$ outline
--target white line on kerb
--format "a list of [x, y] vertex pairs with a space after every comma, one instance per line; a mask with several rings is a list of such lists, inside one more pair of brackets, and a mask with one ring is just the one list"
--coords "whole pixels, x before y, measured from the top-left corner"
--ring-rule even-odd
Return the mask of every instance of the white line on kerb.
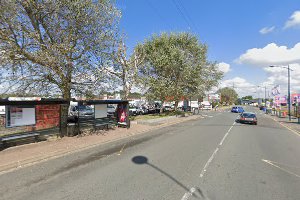
[[270, 165], [279, 169], [291, 175], [293, 175], [299, 178], [300, 178], [300, 175], [294, 173], [279, 166], [273, 163], [277, 163], [269, 160], [262, 159], [263, 162], [270, 164]]
[[188, 200], [190, 196], [194, 195], [193, 194], [196, 190], [193, 186], [188, 193], [187, 191], [181, 199], [182, 200]]
[[[217, 147], [209, 159], [204, 166], [200, 174], [200, 178], [202, 178], [204, 175], [207, 169], [207, 168], [214, 158], [217, 153], [219, 149], [219, 147]], [[219, 144], [219, 146], [221, 146], [229, 133], [235, 124], [235, 121], [226, 133]]]

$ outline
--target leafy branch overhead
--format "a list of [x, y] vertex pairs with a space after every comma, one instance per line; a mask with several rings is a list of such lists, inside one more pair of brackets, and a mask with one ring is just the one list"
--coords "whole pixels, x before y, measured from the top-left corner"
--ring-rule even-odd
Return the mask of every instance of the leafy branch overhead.
[[93, 77], [94, 72], [97, 70], [98, 66], [94, 65], [94, 57], [103, 60], [107, 59], [113, 43], [120, 13], [109, 0], [105, 1], [75, 1], [71, 0], [49, 1], [40, 1], [26, 0], [22, 1], [10, 0], [5, 1], [1, 1], [0, 20], [0, 37], [1, 71], [5, 71], [5, 80], [15, 84], [17, 83], [16, 88], [27, 91], [43, 89], [48, 87], [59, 92], [66, 98], [70, 98], [71, 82], [76, 81], [84, 82], [87, 78], [97, 82], [97, 77]]
[[149, 39], [137, 46], [135, 50], [138, 55], [143, 55], [143, 67], [139, 68], [139, 76], [142, 83], [148, 90], [147, 93], [149, 98], [158, 99], [164, 102], [165, 101], [171, 99], [178, 103], [179, 100], [184, 97], [198, 96], [211, 89], [212, 87], [217, 85], [219, 80], [222, 78], [222, 73], [217, 70], [215, 63], [211, 63], [207, 61], [207, 46], [199, 42], [197, 37], [189, 33], [172, 33], [170, 34], [164, 33], [160, 35], [154, 35]]

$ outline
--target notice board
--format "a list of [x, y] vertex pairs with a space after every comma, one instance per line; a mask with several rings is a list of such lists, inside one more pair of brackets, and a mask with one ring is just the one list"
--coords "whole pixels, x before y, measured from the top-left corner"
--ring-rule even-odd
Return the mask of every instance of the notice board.
[[36, 121], [35, 108], [35, 106], [7, 106], [6, 109], [6, 126], [9, 127], [23, 126], [30, 125], [35, 125]]
[[97, 104], [99, 105], [95, 105], [95, 116], [96, 120], [98, 118], [103, 118], [107, 117], [108, 107], [107, 109], [107, 104]]

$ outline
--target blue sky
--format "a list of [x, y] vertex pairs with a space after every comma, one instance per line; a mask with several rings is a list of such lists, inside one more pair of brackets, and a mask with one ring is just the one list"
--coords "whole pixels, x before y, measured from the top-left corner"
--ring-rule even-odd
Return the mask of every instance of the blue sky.
[[[255, 87], [255, 85], [270, 85], [281, 84], [283, 93], [285, 89], [284, 70], [278, 70], [271, 71], [265, 68], [267, 64], [293, 64], [298, 76], [300, 65], [300, 58], [289, 60], [291, 56], [286, 55], [280, 46], [285, 46], [287, 54], [299, 53], [298, 48], [294, 51], [294, 46], [300, 42], [300, 27], [299, 14], [294, 12], [300, 11], [300, 0], [287, 0], [283, 1], [267, 0], [229, 0], [225, 1], [205, 0], [117, 0], [117, 5], [122, 12], [121, 25], [121, 29], [127, 36], [127, 45], [131, 50], [138, 43], [149, 37], [154, 33], [159, 33], [164, 31], [171, 32], [190, 31], [194, 33], [199, 37], [200, 41], [208, 45], [208, 59], [212, 61], [223, 62], [229, 65], [230, 71], [226, 73], [221, 86], [226, 86], [230, 85], [234, 82], [236, 87], [240, 87], [240, 95], [246, 90], [241, 87]], [[260, 58], [267, 54], [273, 53], [272, 47], [275, 50], [274, 57], [287, 56], [286, 62], [279, 62], [271, 60], [265, 61]], [[253, 50], [252, 54], [246, 54], [246, 51], [255, 48], [263, 50], [257, 52]], [[300, 88], [296, 86], [293, 89], [300, 92]], [[259, 31], [265, 27], [264, 35]], [[270, 43], [276, 44], [267, 48]], [[243, 60], [238, 58], [244, 54]], [[297, 81], [295, 78], [295, 84], [299, 85]], [[288, 19], [292, 22], [287, 24]], [[252, 94], [255, 91], [251, 89]], [[257, 55], [261, 52], [261, 56]], [[295, 14], [294, 18], [291, 17]]]

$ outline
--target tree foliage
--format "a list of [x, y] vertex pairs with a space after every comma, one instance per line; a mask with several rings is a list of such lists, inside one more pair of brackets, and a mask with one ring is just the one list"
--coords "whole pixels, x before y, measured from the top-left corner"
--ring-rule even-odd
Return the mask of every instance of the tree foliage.
[[142, 55], [143, 59], [143, 67], [139, 68], [139, 78], [144, 88], [149, 99], [155, 99], [163, 102], [167, 99], [173, 99], [177, 103], [182, 97], [186, 98], [197, 95], [201, 96], [212, 87], [217, 85], [218, 81], [222, 77], [222, 73], [217, 70], [215, 63], [211, 63], [207, 61], [207, 46], [200, 43], [197, 37], [189, 33], [163, 33], [160, 35], [154, 35], [143, 43], [138, 45], [135, 50], [138, 55]]
[[220, 89], [216, 92], [220, 94], [221, 94], [221, 102], [224, 103], [228, 104], [232, 104], [236, 102], [238, 98], [238, 95], [236, 91], [232, 88], [228, 87], [225, 87]]
[[242, 97], [242, 100], [253, 100], [253, 96], [249, 95], [247, 96]]
[[136, 84], [137, 80], [137, 74], [139, 65], [140, 66], [142, 59], [141, 55], [139, 55], [135, 54], [135, 52], [130, 55], [128, 55], [128, 51], [123, 39], [122, 38], [115, 44], [117, 44], [112, 54], [112, 63], [103, 70], [107, 72], [112, 75], [117, 79], [115, 80], [117, 84], [122, 86], [122, 99], [127, 99], [129, 98], [132, 87]]
[[28, 92], [48, 94], [59, 92], [64, 98], [69, 99], [71, 94], [72, 82], [84, 82], [89, 79], [95, 83], [102, 77], [95, 77], [95, 72], [99, 70], [99, 65], [95, 65], [94, 59], [105, 61], [108, 58], [111, 51], [111, 47], [114, 41], [119, 16], [119, 12], [110, 0], [103, 0], [95, 1], [89, 0], [83, 1], [69, 0], [1, 0], [0, 21], [0, 54], [1, 58], [0, 63], [2, 75], [1, 80], [8, 81], [4, 84], [11, 89]]

